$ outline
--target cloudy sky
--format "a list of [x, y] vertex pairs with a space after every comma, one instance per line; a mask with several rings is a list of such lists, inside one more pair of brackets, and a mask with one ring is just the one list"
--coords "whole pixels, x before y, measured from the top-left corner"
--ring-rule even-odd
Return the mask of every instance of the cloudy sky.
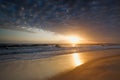
[[63, 41], [65, 36], [75, 35], [76, 36], [81, 37], [87, 41], [94, 42], [113, 42], [117, 43], [120, 42], [120, 1], [118, 0], [0, 0], [0, 37], [1, 35], [0, 41], [18, 41], [28, 42], [26, 41], [38, 42]]

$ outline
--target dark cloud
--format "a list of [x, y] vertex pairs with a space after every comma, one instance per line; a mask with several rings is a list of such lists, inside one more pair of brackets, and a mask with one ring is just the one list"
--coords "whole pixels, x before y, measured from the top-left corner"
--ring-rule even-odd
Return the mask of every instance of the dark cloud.
[[120, 40], [119, 36], [120, 32], [119, 33], [120, 29], [120, 1], [118, 0], [0, 0], [0, 27], [3, 28], [7, 26], [7, 28], [21, 29], [24, 26], [29, 28], [30, 27], [35, 27], [44, 29], [52, 31], [63, 34], [75, 34], [85, 36], [92, 40], [93, 39], [104, 41], [115, 41], [119, 42]]

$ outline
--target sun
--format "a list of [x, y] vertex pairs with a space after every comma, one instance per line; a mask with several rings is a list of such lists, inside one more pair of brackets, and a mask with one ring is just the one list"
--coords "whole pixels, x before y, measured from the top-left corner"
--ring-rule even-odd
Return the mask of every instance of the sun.
[[79, 43], [80, 39], [80, 38], [75, 36], [71, 36], [69, 37], [68, 38], [69, 42], [73, 44], [75, 44]]

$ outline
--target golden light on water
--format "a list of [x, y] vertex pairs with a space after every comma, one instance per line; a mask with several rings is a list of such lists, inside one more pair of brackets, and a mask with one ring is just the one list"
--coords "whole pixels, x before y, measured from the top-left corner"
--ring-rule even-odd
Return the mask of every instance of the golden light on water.
[[82, 61], [80, 58], [80, 57], [78, 53], [73, 53], [75, 54], [72, 54], [75, 66], [78, 66], [84, 63]]

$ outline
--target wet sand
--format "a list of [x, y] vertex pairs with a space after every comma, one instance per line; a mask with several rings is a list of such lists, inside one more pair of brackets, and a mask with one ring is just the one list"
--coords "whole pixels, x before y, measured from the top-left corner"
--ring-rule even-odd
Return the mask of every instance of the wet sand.
[[118, 56], [114, 57], [116, 56], [112, 57], [101, 59], [87, 63], [78, 67], [75, 69], [69, 72], [61, 74], [62, 75], [58, 75], [48, 80], [120, 80], [120, 56]]
[[50, 79], [48, 80], [120, 80], [120, 55], [113, 55], [115, 56], [111, 56], [97, 59], [86, 63], [80, 66], [79, 66], [72, 70], [61, 74], [57, 75]]
[[[119, 77], [120, 75], [120, 49], [111, 49], [109, 50], [103, 50], [97, 51], [83, 52], [75, 53], [64, 55], [57, 56], [43, 59], [23, 60], [21, 60], [0, 62], [0, 80], [116, 80], [120, 79]], [[111, 78], [107, 77], [110, 76]], [[118, 79], [116, 79], [117, 77]]]

